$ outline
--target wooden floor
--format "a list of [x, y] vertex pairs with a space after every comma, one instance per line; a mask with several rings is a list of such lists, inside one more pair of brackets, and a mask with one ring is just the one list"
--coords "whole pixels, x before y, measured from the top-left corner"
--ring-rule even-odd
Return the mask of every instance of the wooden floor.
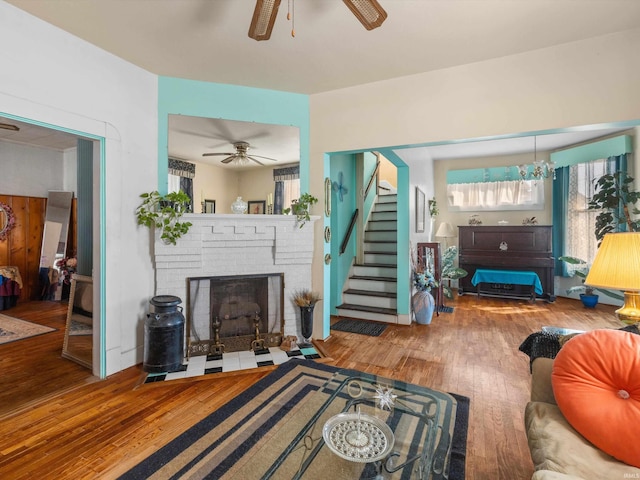
[[[45, 314], [27, 305], [19, 306], [3, 313], [58, 327], [60, 331], [0, 346], [0, 473], [2, 479], [114, 479], [267, 373], [261, 372], [217, 375], [203, 380], [183, 380], [141, 385], [142, 373], [139, 365], [100, 381], [94, 381], [88, 370], [60, 357], [64, 316], [53, 307]], [[332, 364], [374, 373], [468, 396], [471, 400], [466, 469], [468, 480], [531, 479], [532, 467], [523, 426], [523, 411], [529, 396], [528, 358], [517, 349], [526, 336], [547, 324], [577, 329], [620, 328], [613, 315], [614, 307], [600, 305], [594, 310], [587, 310], [577, 301], [560, 298], [553, 304], [483, 298], [468, 295], [447, 303], [455, 307], [454, 313], [442, 313], [431, 325], [389, 326], [379, 338], [336, 331], [318, 346], [330, 355]]]

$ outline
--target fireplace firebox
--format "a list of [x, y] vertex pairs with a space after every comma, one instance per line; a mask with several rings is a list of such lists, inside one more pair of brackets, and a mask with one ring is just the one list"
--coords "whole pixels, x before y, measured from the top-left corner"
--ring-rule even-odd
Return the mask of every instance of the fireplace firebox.
[[193, 356], [215, 354], [246, 350], [257, 351], [264, 348], [280, 345], [283, 337], [284, 319], [284, 273], [243, 275], [187, 278], [187, 327], [185, 331], [187, 356]]

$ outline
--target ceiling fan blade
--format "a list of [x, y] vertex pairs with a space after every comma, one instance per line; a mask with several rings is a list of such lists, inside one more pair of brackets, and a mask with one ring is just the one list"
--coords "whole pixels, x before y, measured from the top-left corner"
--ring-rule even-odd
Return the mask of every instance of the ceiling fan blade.
[[248, 159], [251, 160], [256, 163], [262, 166], [264, 166], [265, 165], [252, 156], [247, 156]]
[[258, 41], [263, 40], [267, 40], [270, 38], [273, 27], [281, 0], [256, 0], [256, 4], [253, 15], [248, 34], [249, 37]]
[[272, 161], [278, 161], [278, 160], [273, 158], [257, 155], [250, 155], [253, 157], [259, 158]]
[[387, 13], [380, 5], [377, 0], [342, 0], [367, 30], [375, 29], [380, 26], [387, 17]]
[[227, 164], [233, 161], [237, 156], [238, 155], [233, 154], [232, 155], [225, 159], [221, 160], [221, 163]]
[[2, 129], [14, 131], [19, 131], [20, 129], [18, 126], [10, 124], [4, 123], [0, 123], [0, 129]]
[[217, 156], [230, 155], [234, 156], [237, 154], [235, 153], [227, 152], [229, 153], [204, 153], [203, 156]]

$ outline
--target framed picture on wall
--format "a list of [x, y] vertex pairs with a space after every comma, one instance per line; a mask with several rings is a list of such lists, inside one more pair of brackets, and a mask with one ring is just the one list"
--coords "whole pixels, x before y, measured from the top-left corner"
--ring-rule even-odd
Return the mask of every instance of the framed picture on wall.
[[416, 203], [415, 207], [416, 217], [416, 232], [421, 233], [425, 231], [426, 211], [426, 197], [424, 192], [418, 187], [416, 187], [415, 198]]
[[248, 201], [248, 213], [251, 214], [263, 214], [265, 213], [265, 209], [266, 201]]

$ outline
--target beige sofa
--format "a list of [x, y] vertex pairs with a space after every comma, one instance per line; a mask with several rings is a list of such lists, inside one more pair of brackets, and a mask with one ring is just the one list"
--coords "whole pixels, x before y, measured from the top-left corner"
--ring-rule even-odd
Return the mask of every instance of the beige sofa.
[[539, 357], [533, 361], [532, 370], [531, 400], [527, 405], [525, 411], [525, 427], [535, 472], [531, 480], [549, 480], [640, 479], [640, 469], [621, 462], [598, 449], [571, 427], [556, 404], [551, 383], [552, 359]]

